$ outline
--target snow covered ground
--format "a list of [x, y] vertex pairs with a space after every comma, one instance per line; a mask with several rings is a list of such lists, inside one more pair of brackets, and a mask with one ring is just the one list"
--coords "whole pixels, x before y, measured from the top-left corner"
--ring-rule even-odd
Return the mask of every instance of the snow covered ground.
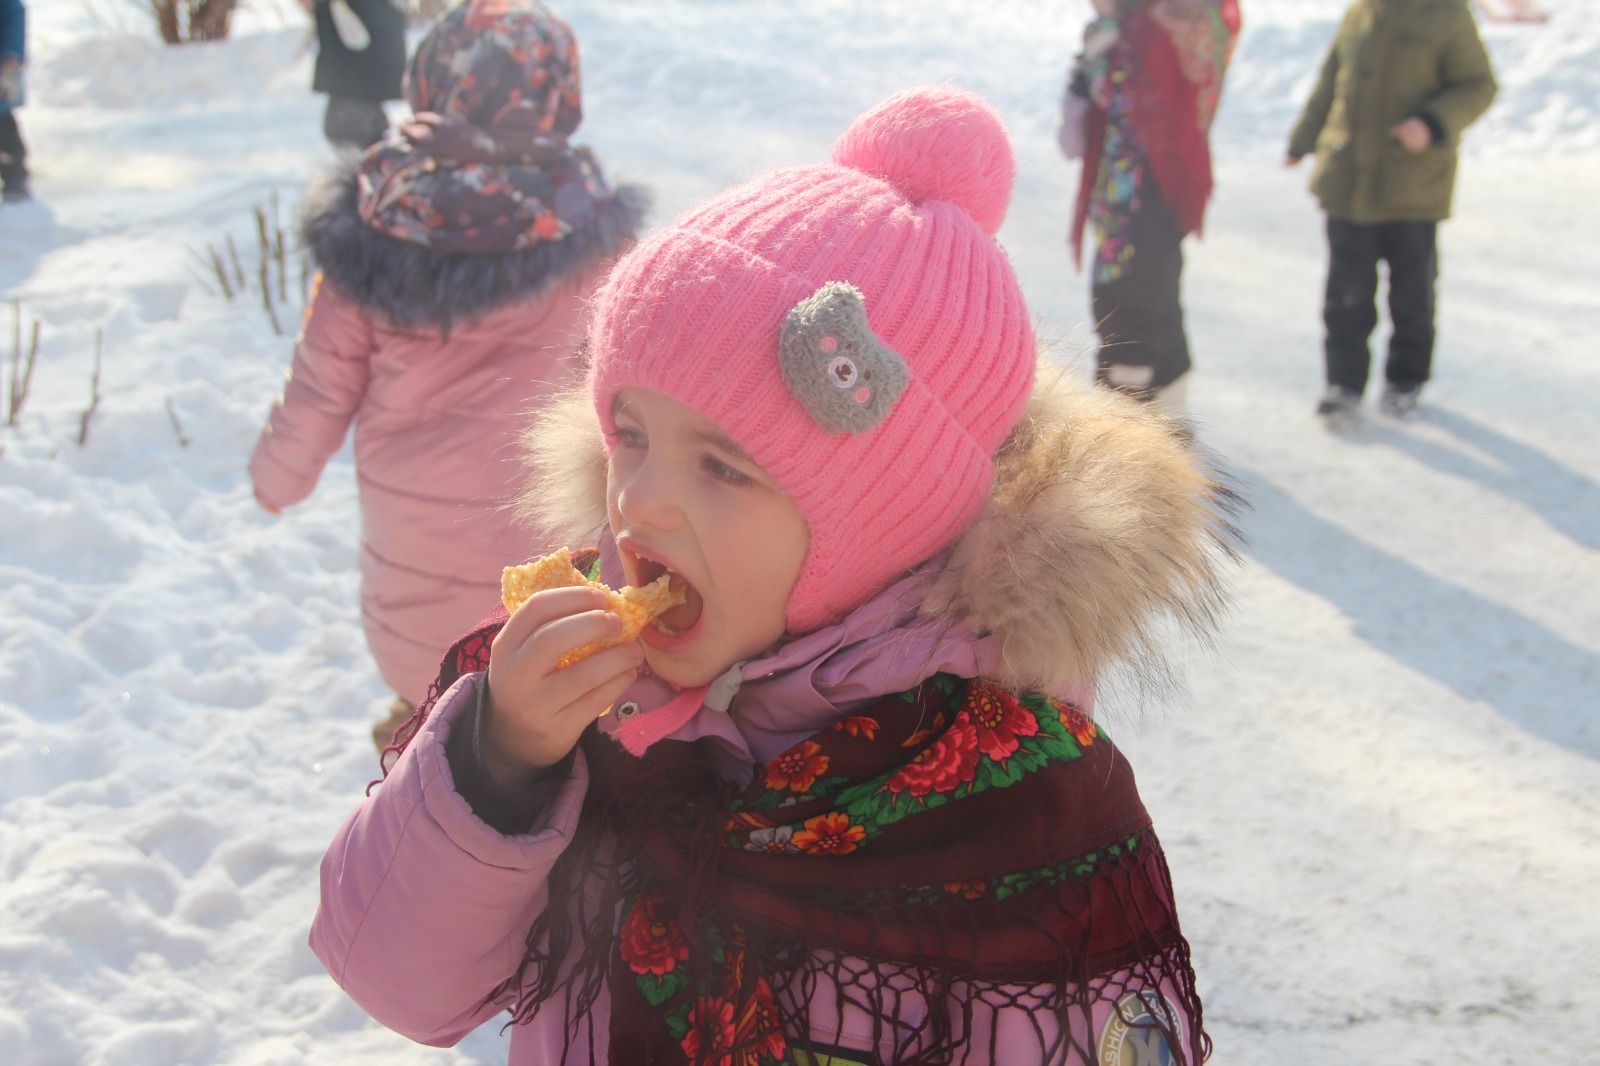
[[[1470, 136], [1454, 220], [1443, 229], [1439, 373], [1421, 418], [1330, 435], [1308, 413], [1319, 379], [1320, 216], [1302, 188], [1307, 172], [1281, 169], [1282, 141], [1343, 5], [1341, 0], [1245, 0], [1246, 27], [1216, 131], [1219, 185], [1205, 242], [1191, 243], [1185, 295], [1199, 370], [1191, 394], [1204, 441], [1227, 457], [1253, 503], [1235, 610], [1217, 651], [1193, 658], [1187, 696], [1155, 709], [1108, 697], [1103, 713], [1133, 759], [1170, 854], [1221, 1065], [1592, 1062], [1600, 1030], [1600, 542], [1600, 1], [1550, 0], [1548, 26], [1484, 28], [1504, 86], [1496, 108]], [[449, 1052], [416, 1047], [368, 1022], [304, 947], [322, 848], [376, 769], [366, 732], [385, 699], [357, 625], [353, 475], [344, 454], [310, 502], [273, 521], [253, 507], [243, 464], [290, 355], [253, 296], [226, 301], [196, 256], [231, 239], [254, 270], [254, 208], [279, 199], [286, 217], [307, 174], [328, 163], [303, 35], [287, 4], [256, 3], [232, 43], [165, 51], [115, 4], [33, 3], [33, 103], [20, 115], [34, 154], [39, 203], [0, 209], [0, 356], [10, 357], [11, 299], [43, 333], [31, 398], [18, 426], [0, 431], [0, 1058], [18, 1066], [349, 1063], [504, 1063], [504, 1041], [491, 1027]], [[1088, 337], [1085, 279], [1071, 273], [1063, 242], [1074, 171], [1053, 154], [1054, 101], [1087, 4], [1048, 1], [567, 0], [586, 53], [588, 137], [614, 174], [655, 186], [658, 220], [759, 167], [816, 159], [855, 113], [903, 85], [951, 79], [987, 94], [1004, 110], [1022, 158], [1018, 193], [1004, 232], [1044, 328], [1070, 356]], [[79, 448], [98, 330], [104, 350], [100, 405]], [[298, 279], [291, 269], [284, 328], [298, 320]]]

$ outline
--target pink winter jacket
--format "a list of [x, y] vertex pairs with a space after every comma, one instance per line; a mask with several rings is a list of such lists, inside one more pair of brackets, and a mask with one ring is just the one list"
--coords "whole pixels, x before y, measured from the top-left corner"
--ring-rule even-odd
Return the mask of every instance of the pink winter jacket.
[[[472, 712], [481, 675], [469, 674], [446, 692], [382, 785], [364, 800], [339, 831], [321, 863], [321, 903], [310, 933], [310, 945], [338, 984], [377, 1021], [417, 1042], [449, 1047], [512, 1004], [509, 995], [489, 1003], [486, 996], [515, 971], [522, 957], [527, 932], [548, 901], [547, 877], [575, 831], [589, 779], [581, 751], [539, 825], [522, 836], [504, 836], [480, 820], [455, 788], [445, 746], [454, 723]], [[1027, 1011], [1027, 989], [1009, 989], [1006, 1005], [974, 1006], [970, 1066], [1028, 1066], [1046, 1061], [1043, 1048], [1058, 1032], [1052, 1015]], [[511, 1030], [509, 1066], [570, 1066], [605, 1061], [610, 1014], [609, 992], [603, 988], [592, 1014], [594, 1057], [590, 1058], [587, 1027], [562, 1059], [565, 1018], [554, 1008]], [[1048, 1061], [1074, 1066], [1133, 1061], [1170, 1053], [1146, 1046], [1150, 1033], [1122, 1023], [1107, 1005], [1096, 1006], [1092, 1033], [1074, 1032], [1077, 1045], [1097, 1049], [1094, 1060], [1072, 1053]], [[847, 1006], [840, 1017], [833, 988], [819, 986], [810, 1006], [812, 1035], [819, 1044], [848, 1049], [872, 1048], [873, 1020], [864, 1012]], [[911, 1021], [924, 1016], [930, 1004], [912, 987], [898, 995], [899, 1016]], [[765, 747], [780, 750], [799, 737], [766, 736]], [[891, 1046], [883, 1045], [877, 1059], [862, 1053], [861, 1062], [890, 1062]], [[723, 717], [710, 731], [723, 734], [729, 720]], [[832, 1061], [842, 1066], [853, 1061], [847, 1054]], [[693, 723], [681, 735], [699, 735]], [[1169, 1004], [1175, 993], [1162, 986]], [[1192, 1018], [1179, 1021], [1192, 1032]]]
[[514, 524], [506, 505], [520, 487], [518, 435], [547, 396], [575, 375], [585, 297], [610, 263], [594, 264], [534, 296], [453, 326], [447, 339], [436, 328], [400, 329], [344, 296], [333, 283], [320, 283], [313, 295], [283, 393], [273, 407], [248, 466], [258, 501], [275, 512], [309, 496], [328, 460], [339, 448], [352, 421], [362, 524], [360, 558], [362, 614], [367, 641], [387, 686], [413, 704], [421, 703], [446, 648], [498, 603], [500, 568], [552, 549], [538, 533]]

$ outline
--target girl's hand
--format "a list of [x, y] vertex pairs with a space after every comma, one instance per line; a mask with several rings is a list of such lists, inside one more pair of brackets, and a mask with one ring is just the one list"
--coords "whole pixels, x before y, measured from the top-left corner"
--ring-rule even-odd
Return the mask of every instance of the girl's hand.
[[524, 787], [538, 771], [561, 761], [573, 749], [583, 731], [621, 696], [635, 679], [644, 654], [638, 642], [606, 649], [561, 670], [554, 665], [563, 654], [589, 643], [614, 636], [622, 628], [622, 620], [608, 611], [605, 593], [586, 587], [549, 589], [532, 595], [510, 618], [493, 641], [489, 670], [489, 713], [483, 737], [484, 756], [492, 775], [504, 788]]

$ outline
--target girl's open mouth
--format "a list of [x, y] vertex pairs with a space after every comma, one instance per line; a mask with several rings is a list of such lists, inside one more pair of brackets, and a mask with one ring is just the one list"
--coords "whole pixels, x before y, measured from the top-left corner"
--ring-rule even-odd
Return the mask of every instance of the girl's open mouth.
[[670, 588], [683, 594], [684, 602], [668, 610], [656, 618], [646, 630], [642, 639], [658, 647], [668, 643], [651, 637], [686, 638], [695, 630], [702, 616], [704, 604], [701, 596], [692, 584], [661, 562], [634, 553], [634, 568], [637, 584], [642, 587], [654, 581], [664, 574], [670, 574]]

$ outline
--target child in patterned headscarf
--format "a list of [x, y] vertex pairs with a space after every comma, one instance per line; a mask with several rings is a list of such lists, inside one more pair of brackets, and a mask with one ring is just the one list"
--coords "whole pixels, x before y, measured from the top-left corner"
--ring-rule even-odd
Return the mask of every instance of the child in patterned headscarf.
[[[1071, 239], [1074, 256], [1078, 256], [1086, 223], [1094, 230], [1097, 246], [1090, 271], [1093, 311], [1102, 342], [1096, 363], [1099, 382], [1182, 413], [1191, 360], [1180, 300], [1183, 237], [1200, 231], [1213, 180], [1208, 137], [1240, 19], [1237, 0], [1093, 0], [1097, 15], [1086, 29], [1084, 50], [1072, 78], [1087, 105], [1083, 165]], [[1070, 84], [1066, 104], [1075, 104]]]
[[590, 150], [568, 143], [582, 116], [577, 43], [568, 25], [537, 0], [475, 0], [454, 10], [421, 42], [410, 66], [407, 95], [416, 119], [315, 195], [304, 232], [320, 273], [284, 392], [274, 406], [249, 465], [258, 501], [273, 514], [307, 497], [353, 421], [362, 518], [362, 615], [368, 642], [385, 681], [398, 696], [394, 719], [374, 732], [381, 745], [422, 698], [443, 650], [498, 600], [500, 567], [527, 556], [527, 531], [514, 531], [505, 505], [519, 484], [515, 437], [527, 414], [575, 374], [584, 300], [614, 258], [634, 239], [646, 205], [642, 189], [609, 185]]

